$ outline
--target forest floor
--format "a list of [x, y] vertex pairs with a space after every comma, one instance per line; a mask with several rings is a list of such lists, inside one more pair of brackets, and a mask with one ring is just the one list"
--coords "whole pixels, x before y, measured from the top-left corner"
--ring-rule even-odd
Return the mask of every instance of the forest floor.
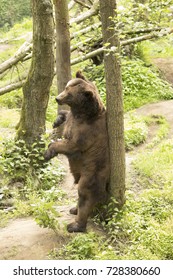
[[[57, 207], [57, 211], [61, 214], [59, 221], [62, 227], [56, 235], [52, 230], [39, 227], [36, 223], [33, 218], [30, 217], [14, 220], [8, 223], [6, 227], [0, 229], [0, 259], [9, 260], [42, 260], [49, 259], [49, 253], [56, 248], [61, 248], [69, 237], [69, 233], [65, 234], [64, 225], [75, 218], [69, 214], [69, 209], [74, 205], [69, 205], [65, 204], [65, 205]], [[144, 116], [153, 115], [161, 115], [165, 117], [170, 126], [170, 131], [168, 137], [170, 137], [173, 133], [173, 100], [149, 104], [147, 104], [136, 110], [136, 114]], [[73, 186], [73, 179], [69, 171], [67, 159], [62, 156], [61, 159], [65, 169], [67, 171], [62, 184], [62, 189], [68, 194], [68, 198], [75, 201], [77, 194], [77, 190], [76, 186]], [[173, 84], [173, 60], [167, 59], [158, 59], [154, 61], [169, 82]], [[126, 154], [127, 175], [130, 176], [131, 164], [132, 161], [141, 149], [145, 150], [145, 145], [151, 141], [155, 135], [156, 130], [150, 127], [147, 142], [138, 147], [131, 152]], [[88, 226], [88, 231], [94, 228], [97, 232], [101, 229], [93, 225], [92, 221], [89, 221]]]

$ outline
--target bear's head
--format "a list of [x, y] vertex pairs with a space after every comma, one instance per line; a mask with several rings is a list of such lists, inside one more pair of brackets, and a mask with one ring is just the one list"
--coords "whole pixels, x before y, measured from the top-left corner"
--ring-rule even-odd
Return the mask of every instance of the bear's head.
[[56, 101], [57, 101], [59, 105], [68, 104], [71, 108], [71, 110], [74, 115], [83, 115], [87, 118], [95, 117], [95, 116], [99, 114], [103, 111], [105, 110], [104, 106], [101, 100], [97, 89], [95, 85], [84, 77], [80, 71], [79, 70], [76, 74], [76, 78], [69, 81], [66, 86], [64, 91], [57, 96]]

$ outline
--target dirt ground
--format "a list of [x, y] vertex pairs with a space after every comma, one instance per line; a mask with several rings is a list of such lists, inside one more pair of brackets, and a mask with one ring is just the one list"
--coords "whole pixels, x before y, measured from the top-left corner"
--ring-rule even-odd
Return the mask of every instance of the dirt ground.
[[[19, 260], [17, 259], [26, 260], [43, 260], [49, 258], [48, 254], [55, 248], [61, 247], [64, 241], [64, 229], [60, 230], [59, 234], [57, 236], [52, 230], [40, 228], [32, 218], [25, 218], [12, 221], [4, 228], [0, 228], [0, 259], [8, 260]], [[140, 115], [162, 115], [166, 118], [170, 125], [170, 137], [173, 133], [173, 100], [169, 101], [165, 101], [157, 103], [146, 105], [136, 110], [136, 113]], [[67, 171], [64, 181], [62, 186], [63, 190], [67, 192], [69, 197], [73, 199], [77, 196], [77, 190], [75, 186], [73, 186], [73, 179], [70, 173], [68, 168], [68, 164], [67, 160], [63, 157], [61, 157], [62, 163]], [[69, 214], [70, 205], [66, 205], [57, 208], [58, 212], [62, 215], [59, 220], [64, 228], [64, 222], [68, 222], [75, 218]], [[131, 161], [131, 158], [127, 156], [127, 160], [126, 163], [128, 166], [127, 170], [129, 170], [129, 166]], [[169, 81], [173, 83], [173, 73], [172, 73]], [[172, 61], [171, 70], [173, 72], [173, 59]], [[164, 60], [164, 68], [166, 64]], [[91, 225], [89, 222], [89, 229]], [[168, 67], [170, 62], [168, 61]]]

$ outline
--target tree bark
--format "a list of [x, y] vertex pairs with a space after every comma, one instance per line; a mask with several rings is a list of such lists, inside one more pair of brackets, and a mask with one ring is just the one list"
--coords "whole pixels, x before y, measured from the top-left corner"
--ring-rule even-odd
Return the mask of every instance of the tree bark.
[[[70, 38], [69, 25], [68, 4], [66, 0], [54, 0], [55, 9], [56, 21], [56, 63], [57, 79], [57, 83], [58, 93], [62, 92], [64, 89], [67, 83], [71, 78], [70, 56], [71, 55], [70, 48]], [[61, 125], [57, 130], [57, 136], [61, 137], [63, 127]], [[58, 112], [62, 109], [68, 109], [68, 106], [62, 105], [64, 106], [58, 106]]]
[[[117, 203], [117, 206], [120, 207], [124, 204], [125, 200], [125, 156], [124, 133], [124, 116], [123, 109], [122, 86], [122, 82], [120, 64], [120, 45], [116, 28], [115, 24], [116, 10], [116, 0], [100, 0], [100, 12], [102, 24], [103, 43], [105, 44], [109, 43], [108, 51], [104, 53], [104, 59], [105, 73], [106, 83], [107, 105], [107, 119], [109, 140], [110, 156], [111, 171], [110, 178], [110, 192], [111, 196], [115, 198]], [[116, 49], [116, 54], [115, 51], [111, 52], [111, 48]]]
[[54, 37], [53, 12], [51, 0], [32, 0], [33, 22], [33, 52], [32, 61], [28, 77], [26, 82], [23, 88], [23, 92], [24, 96], [19, 127], [17, 133], [17, 137], [25, 140], [26, 144], [30, 146], [32, 144], [36, 141], [40, 139], [41, 135], [45, 132], [45, 119], [46, 111], [48, 103], [50, 86], [51, 86], [53, 77], [54, 69], [53, 42]]

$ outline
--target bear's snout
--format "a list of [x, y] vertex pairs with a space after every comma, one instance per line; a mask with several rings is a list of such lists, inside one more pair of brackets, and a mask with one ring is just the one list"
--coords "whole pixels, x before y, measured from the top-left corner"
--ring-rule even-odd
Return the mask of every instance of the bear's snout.
[[67, 99], [68, 101], [68, 93], [65, 91], [61, 92], [56, 98], [56, 102], [60, 105], [67, 103], [66, 102]]
[[56, 102], [60, 105], [64, 104], [63, 103], [61, 99], [62, 98], [56, 97]]

